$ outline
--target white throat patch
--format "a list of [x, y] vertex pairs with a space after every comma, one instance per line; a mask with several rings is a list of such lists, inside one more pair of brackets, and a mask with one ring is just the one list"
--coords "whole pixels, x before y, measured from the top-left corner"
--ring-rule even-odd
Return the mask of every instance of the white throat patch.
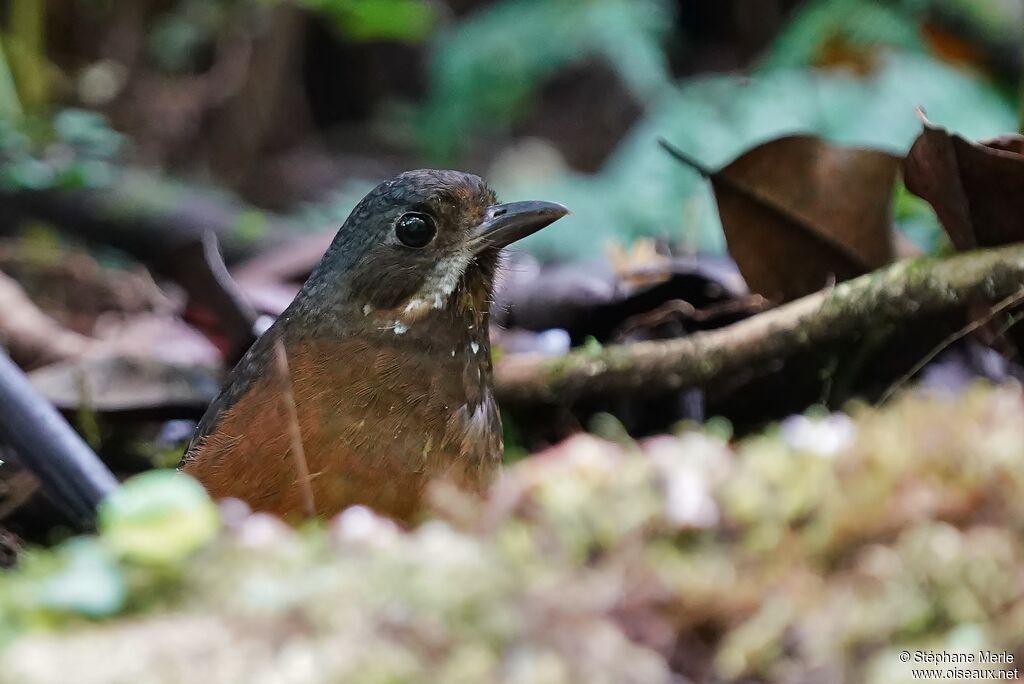
[[439, 310], [444, 308], [474, 257], [470, 250], [463, 250], [439, 260], [427, 277], [419, 291], [409, 299], [405, 306], [401, 309], [398, 318], [389, 326], [397, 335], [399, 330], [405, 331], [410, 323], [417, 320], [431, 310]]

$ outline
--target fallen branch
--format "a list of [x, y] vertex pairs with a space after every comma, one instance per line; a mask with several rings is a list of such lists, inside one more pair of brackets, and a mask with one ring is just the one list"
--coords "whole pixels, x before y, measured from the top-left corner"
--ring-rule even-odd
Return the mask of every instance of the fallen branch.
[[45, 493], [77, 526], [86, 528], [92, 525], [96, 507], [103, 498], [117, 487], [117, 482], [111, 472], [47, 400], [40, 396], [21, 370], [0, 350], [0, 432], [0, 439], [11, 446], [17, 462], [37, 477]]
[[25, 217], [49, 222], [66, 232], [92, 243], [112, 245], [148, 265], [161, 267], [181, 246], [200, 241], [207, 232], [215, 233], [229, 264], [250, 257], [285, 239], [296, 228], [283, 219], [220, 195], [183, 184], [172, 183], [144, 173], [130, 171], [122, 174], [117, 182], [101, 190], [0, 190], [0, 215]]
[[634, 394], [649, 395], [712, 384], [743, 370], [795, 356], [799, 352], [889, 326], [905, 328], [930, 315], [963, 310], [970, 302], [1001, 300], [1018, 292], [1024, 279], [1024, 244], [971, 252], [943, 259], [923, 258], [907, 260], [800, 299], [719, 330], [699, 333], [680, 339], [609, 346], [596, 350], [581, 350], [556, 358], [530, 354], [506, 357], [495, 367], [498, 400], [510, 403], [546, 403], [567, 402], [579, 398]]

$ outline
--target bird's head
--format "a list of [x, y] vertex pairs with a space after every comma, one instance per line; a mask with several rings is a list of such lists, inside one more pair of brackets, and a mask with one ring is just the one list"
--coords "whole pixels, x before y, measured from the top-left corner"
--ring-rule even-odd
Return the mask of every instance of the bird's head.
[[462, 300], [488, 297], [501, 248], [533, 233], [568, 213], [562, 205], [548, 202], [517, 202], [498, 205], [494, 194], [478, 176], [454, 171], [418, 170], [402, 174], [377, 186], [353, 210], [304, 289], [303, 298], [329, 306], [343, 303], [348, 310], [356, 309], [364, 316], [390, 318], [397, 333], [432, 311], [453, 310], [473, 303]]

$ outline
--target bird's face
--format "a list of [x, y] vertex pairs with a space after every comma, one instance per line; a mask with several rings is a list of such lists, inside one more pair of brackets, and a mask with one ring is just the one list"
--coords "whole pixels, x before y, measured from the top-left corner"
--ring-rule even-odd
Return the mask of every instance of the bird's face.
[[356, 206], [311, 281], [343, 293], [348, 302], [358, 307], [366, 317], [375, 312], [388, 312], [401, 328], [432, 311], [459, 306], [458, 297], [488, 295], [501, 248], [546, 226], [567, 213], [561, 205], [545, 202], [496, 203], [495, 195], [478, 176], [453, 171], [423, 170], [406, 172], [378, 186]]

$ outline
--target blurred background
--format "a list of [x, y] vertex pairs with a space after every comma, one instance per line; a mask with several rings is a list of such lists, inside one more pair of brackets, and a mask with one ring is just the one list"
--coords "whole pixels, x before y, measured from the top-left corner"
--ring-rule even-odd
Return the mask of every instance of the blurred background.
[[[504, 201], [537, 198], [562, 202], [574, 213], [514, 251], [495, 308], [497, 353], [561, 353], [574, 346], [670, 338], [724, 325], [827, 284], [819, 271], [846, 277], [876, 268], [899, 255], [942, 252], [950, 246], [929, 204], [905, 190], [894, 169], [921, 131], [918, 107], [937, 123], [972, 140], [1019, 131], [1024, 107], [1024, 0], [77, 0], [0, 1], [0, 241], [0, 336], [14, 359], [119, 475], [175, 464], [197, 420], [254, 334], [286, 306], [356, 201], [374, 184], [405, 169], [452, 167], [484, 175]], [[782, 283], [783, 298], [732, 262], [707, 174], [763, 143], [794, 132], [890, 154], [893, 169], [880, 191], [840, 180], [830, 187], [863, 200], [864, 212], [878, 218], [875, 251], [848, 273], [823, 263], [806, 283]], [[505, 407], [510, 460], [584, 429], [641, 436], [662, 433], [680, 420], [725, 416], [740, 434], [818, 403], [836, 409], [853, 396], [876, 396], [961, 320], [949, 319], [924, 336], [917, 329], [871, 358], [859, 351], [826, 352], [669, 398], [583, 401], [560, 407]], [[7, 468], [1, 517], [20, 509], [19, 534], [37, 538], [28, 486]], [[1001, 379], [1020, 371], [986, 353], [958, 359], [952, 375]], [[763, 214], [739, 220], [742, 239], [730, 238], [731, 258], [784, 238], [763, 228]], [[801, 269], [769, 262], [766, 270], [789, 277]], [[768, 164], [752, 191], [776, 182]], [[234, 279], [224, 277], [217, 244]]]
[[[2, 682], [559, 682], [910, 682], [918, 678], [898, 653], [989, 649], [1024, 658], [1024, 501], [1021, 301], [1024, 294], [875, 325], [873, 296], [839, 335], [710, 375], [702, 387], [506, 401], [500, 370], [515, 354], [599, 350], [606, 344], [669, 339], [724, 326], [904, 257], [1024, 242], [1024, 137], [1006, 136], [1024, 128], [1024, 0], [0, 0], [0, 344], [124, 484], [100, 508], [99, 535], [69, 538], [69, 521], [0, 443], [0, 569], [0, 625]], [[574, 213], [513, 249], [493, 306], [494, 356], [509, 466], [487, 502], [439, 488], [426, 523], [405, 531], [359, 507], [298, 531], [230, 500], [217, 509], [196, 483], [172, 472], [201, 415], [255, 335], [286, 307], [359, 197], [382, 179], [418, 167], [450, 167], [481, 174], [502, 198], [561, 201]], [[913, 378], [927, 389], [880, 406]], [[922, 273], [899, 265], [890, 283]], [[931, 205], [948, 208], [944, 229]]]
[[[230, 235], [221, 237], [231, 262], [238, 242], [261, 240], [283, 223], [306, 232], [336, 227], [370, 184], [409, 167], [453, 167], [484, 175], [506, 200], [537, 196], [563, 202], [575, 211], [556, 231], [544, 231], [527, 246], [545, 258], [589, 258], [647, 235], [683, 248], [721, 254], [725, 247], [710, 194], [700, 178], [657, 147], [661, 136], [712, 168], [722, 165], [752, 145], [785, 132], [813, 132], [837, 142], [881, 147], [904, 154], [920, 128], [913, 108], [923, 106], [931, 119], [975, 139], [1018, 129], [1021, 106], [1024, 6], [1020, 0], [663, 0], [200, 0], [86, 1], [8, 0], [0, 5], [0, 183], [4, 189], [118, 189], [125, 200], [219, 206], [229, 198], [242, 205]], [[928, 217], [910, 199], [897, 205], [898, 222], [928, 248], [933, 246]], [[157, 180], [145, 190], [124, 188], [141, 169]], [[0, 211], [4, 231], [25, 229], [9, 211]]]

